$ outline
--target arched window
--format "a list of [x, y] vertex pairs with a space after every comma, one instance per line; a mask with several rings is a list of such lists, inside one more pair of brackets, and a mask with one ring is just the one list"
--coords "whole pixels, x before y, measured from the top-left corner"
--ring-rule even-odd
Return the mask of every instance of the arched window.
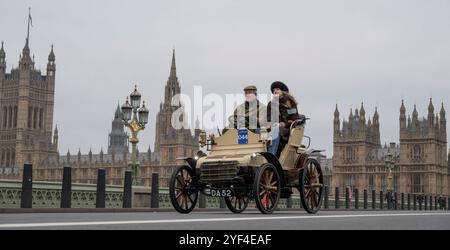
[[15, 164], [15, 149], [12, 149], [11, 154], [11, 166], [14, 166]]
[[353, 149], [354, 148], [348, 147], [345, 150], [345, 154], [344, 159], [347, 161], [351, 161], [355, 159], [355, 155]]
[[374, 188], [374, 177], [373, 175], [369, 175], [369, 182], [368, 180], [369, 184], [369, 191], [374, 190], [375, 186]]
[[28, 109], [28, 128], [32, 128], [32, 122], [33, 108], [30, 106]]
[[3, 110], [3, 128], [6, 128], [7, 126], [7, 122], [8, 114], [7, 107], [4, 107]]
[[5, 149], [3, 149], [1, 150], [0, 161], [0, 166], [5, 166]]
[[6, 149], [6, 164], [5, 162], [6, 167], [9, 167], [10, 165], [10, 150], [8, 149]]
[[39, 112], [39, 129], [42, 129], [43, 127], [43, 112], [44, 114], [42, 107]]
[[18, 111], [17, 106], [14, 106], [14, 118], [13, 127], [16, 128], [17, 126], [17, 118], [18, 120], [17, 115]]
[[34, 108], [34, 112], [33, 116], [34, 114], [33, 124], [33, 128], [36, 129], [38, 121], [38, 108]]
[[169, 148], [168, 154], [170, 155], [168, 155], [169, 161], [175, 160], [174, 159], [174, 155], [173, 148]]
[[386, 180], [386, 176], [384, 175], [382, 175], [381, 178], [381, 190], [384, 192], [386, 192], [386, 185], [387, 187], [386, 183], [387, 184]]
[[412, 187], [412, 193], [423, 193], [423, 187], [422, 176], [419, 174], [412, 174], [412, 181], [411, 179]]
[[417, 144], [416, 144], [413, 146], [412, 159], [416, 160], [420, 160], [422, 157], [422, 149], [421, 145]]
[[11, 128], [12, 126], [12, 115], [13, 111], [11, 106], [9, 106], [8, 117], [8, 128]]

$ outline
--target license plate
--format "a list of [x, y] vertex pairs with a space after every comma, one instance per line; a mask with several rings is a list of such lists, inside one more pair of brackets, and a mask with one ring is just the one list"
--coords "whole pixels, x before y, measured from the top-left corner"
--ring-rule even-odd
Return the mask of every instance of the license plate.
[[212, 197], [231, 197], [231, 190], [227, 189], [211, 189], [210, 193]]

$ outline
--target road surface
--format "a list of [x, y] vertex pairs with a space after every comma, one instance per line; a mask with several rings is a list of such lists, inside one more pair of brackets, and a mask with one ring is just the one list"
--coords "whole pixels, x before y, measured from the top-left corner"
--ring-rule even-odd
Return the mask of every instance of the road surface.
[[135, 212], [129, 213], [125, 212], [113, 213], [35, 213], [13, 214], [0, 214], [0, 230], [23, 229], [32, 229], [59, 230], [63, 229], [80, 230], [112, 229], [179, 230], [234, 230], [238, 229], [247, 230], [273, 230], [332, 229], [336, 230], [347, 229], [355, 230], [378, 229], [408, 230], [417, 229], [427, 229], [450, 230], [450, 211], [321, 211], [315, 215], [310, 215], [302, 211], [277, 211], [273, 214], [269, 215], [260, 214], [257, 210], [248, 210], [241, 214], [233, 214], [225, 209], [220, 211], [207, 211], [193, 212], [189, 214], [181, 214], [174, 212]]

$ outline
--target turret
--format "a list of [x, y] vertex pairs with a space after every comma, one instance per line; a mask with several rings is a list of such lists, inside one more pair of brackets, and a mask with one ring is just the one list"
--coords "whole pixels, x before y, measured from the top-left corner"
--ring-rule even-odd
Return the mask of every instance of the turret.
[[432, 98], [430, 98], [430, 100], [428, 108], [428, 126], [430, 130], [430, 133], [434, 128], [435, 117], [434, 112], [434, 106], [432, 102]]
[[59, 138], [57, 125], [55, 125], [54, 133], [53, 138], [53, 144], [56, 149], [58, 148], [58, 138]]
[[366, 115], [365, 110], [363, 104], [364, 103], [361, 103], [360, 114], [360, 124], [359, 122], [360, 126], [360, 130], [363, 135], [364, 133], [366, 124], [365, 113]]
[[444, 108], [443, 101], [442, 103], [440, 113], [440, 128], [441, 138], [445, 141], [447, 141], [446, 126], [446, 113]]
[[77, 155], [77, 160], [79, 164], [81, 161], [81, 150], [80, 147]]
[[70, 150], [68, 149], [66, 156], [67, 160], [67, 163], [70, 164]]
[[412, 128], [418, 128], [419, 121], [418, 120], [418, 113], [416, 108], [416, 104], [414, 104], [414, 107], [412, 115]]
[[339, 115], [340, 115], [338, 110], [338, 106], [336, 103], [336, 107], [334, 113], [334, 119], [333, 123], [334, 127], [334, 136], [337, 137], [340, 135], [340, 122]]
[[91, 147], [88, 154], [89, 161], [91, 164], [92, 160], [92, 152]]
[[374, 137], [376, 145], [380, 145], [380, 132], [379, 115], [377, 109], [377, 107], [375, 107], [375, 112], [373, 118], [373, 127], [374, 131], [373, 134], [375, 138]]
[[353, 130], [353, 126], [354, 118], [352, 109], [350, 109], [349, 119], [348, 124], [348, 131], [351, 136]]
[[54, 77], [56, 69], [55, 60], [55, 55], [53, 49], [53, 45], [52, 43], [50, 53], [48, 57], [47, 72], [47, 76]]
[[104, 159], [103, 158], [104, 155], [103, 150], [101, 147], [100, 156], [100, 162], [104, 163], [103, 162]]
[[400, 119], [399, 117], [400, 125], [400, 130], [405, 130], [406, 128], [406, 109], [404, 105], [404, 101], [402, 100], [401, 106], [400, 109]]
[[4, 43], [2, 40], [1, 44], [0, 53], [0, 80], [3, 79], [6, 69], [6, 54], [4, 50]]

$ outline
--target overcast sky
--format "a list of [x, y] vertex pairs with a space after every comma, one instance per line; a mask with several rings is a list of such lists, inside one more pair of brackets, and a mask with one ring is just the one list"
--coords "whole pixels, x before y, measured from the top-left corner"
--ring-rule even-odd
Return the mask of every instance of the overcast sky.
[[445, 0], [421, 1], [404, 0], [350, 1], [196, 1], [90, 1], [86, 0], [66, 1], [12, 1], [0, 0], [0, 40], [4, 40], [7, 59], [7, 72], [16, 65], [25, 42], [28, 8], [32, 8], [33, 26], [31, 30], [30, 47], [36, 58], [36, 65], [45, 71], [50, 45], [54, 44], [57, 68], [54, 122], [59, 125], [59, 152], [64, 155], [69, 148], [73, 155], [80, 149], [86, 154], [91, 146], [95, 154], [102, 148], [106, 150], [108, 133], [118, 100], [121, 105], [136, 83], [150, 110], [150, 124], [140, 135], [139, 150], [153, 149], [155, 117], [164, 93], [164, 86], [169, 75], [172, 47], [176, 48], [177, 72], [183, 93], [192, 94], [194, 85], [202, 85], [205, 93], [215, 92], [222, 95], [240, 92], [245, 85], [255, 84], [261, 92], [268, 92], [270, 83], [277, 79], [285, 82], [299, 102], [300, 112], [311, 118], [305, 132], [312, 137], [314, 147], [326, 149], [329, 157], [332, 151], [333, 112], [337, 102], [342, 117], [348, 117], [350, 108], [359, 107], [363, 100], [367, 115], [372, 116], [376, 105], [380, 114], [382, 143], [399, 140], [399, 107], [403, 97], [409, 115], [415, 102], [420, 116], [426, 116], [429, 97], [433, 98], [438, 113], [442, 100], [449, 115], [450, 109], [450, 2]]

